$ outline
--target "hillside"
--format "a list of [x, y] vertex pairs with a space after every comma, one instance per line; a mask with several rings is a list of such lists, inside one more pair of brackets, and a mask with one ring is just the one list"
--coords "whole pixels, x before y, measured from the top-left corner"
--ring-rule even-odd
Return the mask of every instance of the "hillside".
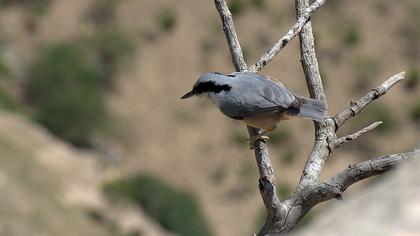
[[[153, 223], [139, 210], [132, 209], [119, 205], [112, 205], [102, 197], [101, 188], [102, 183], [111, 173], [106, 171], [97, 162], [100, 157], [95, 153], [87, 151], [77, 150], [65, 143], [54, 138], [43, 129], [33, 124], [26, 119], [16, 115], [0, 111], [0, 150], [1, 154], [0, 163], [0, 186], [2, 193], [0, 197], [1, 220], [0, 229], [0, 235], [85, 235], [118, 236], [128, 232], [139, 230], [145, 235], [165, 235], [166, 233]], [[94, 216], [102, 216], [105, 221], [114, 224], [114, 226], [105, 224]]]
[[[50, 236], [65, 226], [66, 220], [80, 225], [72, 235], [107, 235], [108, 231], [87, 218], [86, 208], [103, 204], [102, 183], [139, 173], [148, 173], [158, 177], [175, 188], [187, 191], [196, 196], [214, 235], [248, 235], [258, 230], [258, 223], [263, 206], [257, 187], [257, 171], [254, 164], [253, 153], [246, 145], [246, 130], [243, 125], [225, 118], [209, 103], [196, 99], [184, 101], [179, 99], [203, 72], [214, 71], [230, 73], [233, 69], [218, 16], [212, 1], [184, 0], [180, 1], [158, 0], [152, 1], [72, 0], [51, 0], [39, 11], [34, 12], [28, 5], [17, 3], [3, 6], [0, 10], [0, 35], [2, 62], [7, 68], [7, 73], [0, 73], [0, 86], [30, 113], [36, 109], [25, 97], [25, 87], [31, 75], [28, 70], [44, 48], [63, 41], [83, 45], [89, 62], [96, 54], [94, 41], [102, 29], [117, 29], [130, 43], [125, 56], [109, 70], [108, 63], [101, 69], [102, 74], [111, 74], [111, 86], [104, 92], [109, 118], [103, 131], [94, 134], [94, 145], [88, 150], [72, 147], [46, 131], [24, 114], [27, 118], [6, 114], [0, 116], [5, 123], [0, 126], [0, 159], [8, 180], [16, 182], [16, 195], [34, 195], [27, 204], [31, 211], [15, 210], [7, 201], [20, 198], [7, 194], [0, 207], [0, 219], [15, 213], [39, 230], [44, 230], [43, 222], [33, 222], [33, 214], [40, 213], [39, 219], [48, 222], [53, 219], [60, 219], [51, 229]], [[350, 132], [379, 120], [385, 121], [383, 127], [338, 151], [328, 163], [323, 177], [350, 164], [385, 153], [411, 149], [420, 143], [419, 116], [415, 111], [419, 108], [420, 87], [419, 76], [420, 67], [419, 28], [420, 4], [415, 0], [393, 1], [355, 1], [330, 1], [312, 18], [321, 70], [326, 91], [330, 114], [334, 114], [393, 74], [406, 70], [412, 82], [396, 86], [382, 99], [368, 108], [364, 115], [347, 125], [343, 132]], [[244, 1], [234, 14], [236, 26], [248, 63], [252, 63], [276, 41], [294, 21], [293, 1], [266, 0], [261, 7], [252, 1]], [[302, 168], [313, 141], [313, 126], [310, 121], [297, 119], [282, 123], [272, 137], [269, 147], [280, 188], [286, 195], [297, 182]], [[295, 39], [261, 73], [275, 77], [297, 93], [308, 97], [299, 60], [298, 45]], [[68, 201], [82, 202], [82, 209], [60, 205]], [[75, 180], [78, 186], [76, 192], [64, 194], [70, 187]], [[40, 178], [21, 177], [31, 172]], [[151, 223], [155, 233], [162, 229]], [[18, 230], [11, 221], [10, 231]], [[58, 213], [61, 208], [69, 209], [64, 213]], [[125, 221], [122, 217], [111, 222]], [[361, 186], [353, 188], [356, 192]]]

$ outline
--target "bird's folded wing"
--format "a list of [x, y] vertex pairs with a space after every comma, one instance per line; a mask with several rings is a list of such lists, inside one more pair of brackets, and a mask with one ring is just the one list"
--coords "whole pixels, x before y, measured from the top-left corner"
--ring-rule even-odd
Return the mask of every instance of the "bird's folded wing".
[[266, 79], [262, 75], [252, 74], [253, 78], [241, 78], [243, 82], [239, 88], [232, 92], [230, 101], [234, 103], [226, 106], [221, 106], [222, 112], [228, 116], [236, 119], [239, 118], [245, 118], [257, 115], [281, 111], [285, 111], [292, 107], [298, 106], [298, 100], [293, 94], [284, 87], [270, 80]]

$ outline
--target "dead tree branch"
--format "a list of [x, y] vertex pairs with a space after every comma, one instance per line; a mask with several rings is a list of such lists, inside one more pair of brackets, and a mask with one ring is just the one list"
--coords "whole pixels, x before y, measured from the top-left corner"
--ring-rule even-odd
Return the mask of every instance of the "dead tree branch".
[[232, 61], [235, 67], [236, 71], [247, 71], [248, 67], [244, 59], [242, 50], [239, 41], [238, 37], [235, 30], [231, 12], [230, 11], [225, 0], [214, 0], [215, 5], [220, 15], [223, 27], [230, 51], [231, 51]]
[[[260, 192], [270, 217], [273, 217], [278, 214], [278, 206], [281, 204], [276, 191], [274, 170], [272, 167], [271, 161], [266, 143], [258, 140], [254, 145], [254, 150], [256, 161], [260, 176], [259, 181], [259, 186]], [[222, 24], [231, 54], [233, 63], [236, 71], [242, 71], [249, 70], [245, 62], [241, 48], [233, 23], [232, 17], [225, 0], [214, 0], [214, 2], [221, 18]], [[259, 129], [247, 126], [250, 137], [256, 137], [261, 131]]]
[[334, 119], [336, 130], [338, 130], [346, 121], [360, 113], [366, 106], [383, 95], [394, 85], [404, 79], [405, 72], [401, 72], [396, 74], [388, 79], [383, 83], [379, 86], [373, 89], [367, 94], [356, 102], [352, 102], [349, 107], [348, 107], [343, 111], [335, 116]]
[[[317, 204], [340, 196], [350, 185], [368, 177], [381, 174], [397, 166], [406, 160], [420, 155], [420, 150], [383, 156], [351, 166], [338, 173], [327, 181], [321, 182], [319, 178], [328, 156], [333, 150], [350, 141], [355, 139], [377, 127], [383, 122], [376, 122], [354, 133], [337, 139], [336, 131], [349, 119], [360, 113], [369, 103], [383, 95], [395, 84], [404, 78], [404, 71], [391, 77], [378, 87], [372, 90], [366, 95], [333, 118], [327, 118], [321, 122], [315, 122], [315, 142], [302, 173], [300, 182], [294, 193], [284, 201], [280, 201], [276, 193], [275, 176], [269, 155], [266, 143], [261, 141], [255, 142], [254, 147], [255, 156], [259, 173], [259, 190], [267, 210], [267, 220], [257, 236], [270, 235], [286, 235], [311, 208]], [[325, 0], [317, 0], [309, 7], [309, 0], [295, 0], [296, 7], [297, 21], [279, 41], [251, 67], [251, 71], [258, 71], [271, 61], [278, 52], [299, 33], [301, 61], [308, 88], [311, 98], [323, 100], [327, 105], [320, 75], [316, 56], [310, 16], [324, 4]], [[248, 67], [244, 59], [240, 44], [234, 26], [231, 14], [225, 0], [213, 0], [219, 13], [236, 71], [247, 71]], [[248, 127], [249, 137], [254, 137], [260, 133], [259, 129]]]
[[348, 166], [348, 167], [326, 181], [319, 184], [313, 189], [311, 194], [316, 194], [316, 192], [321, 191], [323, 192], [322, 197], [317, 199], [318, 200], [314, 202], [315, 204], [332, 199], [337, 197], [337, 195], [342, 193], [351, 185], [369, 177], [382, 174], [386, 172], [395, 168], [404, 162], [416, 157], [418, 158], [420, 154], [420, 149], [415, 149], [409, 152], [394, 154], [390, 154], [379, 157], [357, 164]]
[[[299, 34], [301, 57], [301, 62], [307, 85], [311, 98], [319, 99], [324, 101], [327, 106], [324, 92], [315, 51], [314, 39], [312, 31], [311, 21], [308, 20]], [[315, 142], [304, 168], [300, 182], [301, 185], [307, 184], [311, 184], [318, 181], [321, 171], [329, 154], [328, 144], [327, 140], [330, 128], [331, 125], [327, 122], [323, 122], [321, 123], [315, 122]], [[296, 16], [298, 19], [304, 15], [309, 5], [309, 0], [295, 0], [296, 12]]]
[[330, 149], [334, 150], [335, 149], [348, 142], [356, 139], [368, 132], [371, 131], [384, 122], [380, 121], [377, 121], [379, 122], [375, 122], [368, 126], [352, 134], [348, 135], [347, 136], [335, 139], [332, 143]]

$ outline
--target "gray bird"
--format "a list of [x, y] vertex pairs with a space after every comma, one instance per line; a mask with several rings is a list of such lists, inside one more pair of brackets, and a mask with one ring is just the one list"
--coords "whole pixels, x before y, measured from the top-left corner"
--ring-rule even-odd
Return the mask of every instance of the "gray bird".
[[233, 119], [241, 121], [249, 126], [263, 129], [260, 135], [251, 140], [251, 148], [257, 139], [267, 141], [266, 133], [275, 129], [277, 124], [282, 120], [295, 116], [307, 118], [318, 121], [323, 120], [326, 116], [326, 105], [320, 100], [306, 98], [296, 95], [288, 90], [279, 82], [268, 77], [258, 74], [250, 72], [237, 72], [226, 75], [215, 72], [203, 74], [193, 86], [192, 90], [180, 98], [183, 99], [195, 96], [206, 96], [218, 107], [223, 114]]

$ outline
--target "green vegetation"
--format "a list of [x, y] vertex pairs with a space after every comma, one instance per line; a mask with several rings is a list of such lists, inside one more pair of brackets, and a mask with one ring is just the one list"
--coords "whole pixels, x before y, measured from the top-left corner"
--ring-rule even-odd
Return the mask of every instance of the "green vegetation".
[[158, 22], [161, 29], [167, 32], [169, 32], [173, 30], [175, 28], [177, 21], [176, 13], [174, 9], [172, 8], [162, 8], [158, 14]]
[[354, 86], [354, 91], [357, 92], [364, 92], [372, 87], [371, 82], [374, 77], [378, 74], [382, 67], [381, 63], [378, 58], [376, 58], [368, 56], [361, 56], [363, 57], [359, 57], [354, 60], [354, 69], [356, 78], [356, 82]]
[[119, 62], [132, 52], [134, 47], [129, 37], [123, 32], [117, 29], [113, 28], [108, 28], [110, 29], [100, 31], [97, 33], [94, 41], [94, 45], [96, 48], [96, 50], [100, 67], [101, 76], [103, 84], [108, 87], [112, 84], [112, 80], [118, 68]]
[[294, 230], [300, 229], [306, 226], [311, 222], [312, 222], [315, 217], [313, 216], [315, 215], [313, 210], [312, 210], [308, 212], [299, 222], [295, 227]]
[[349, 46], [353, 46], [357, 45], [360, 41], [361, 38], [360, 33], [357, 26], [355, 25], [348, 25], [350, 26], [346, 27], [345, 32], [343, 32], [342, 38], [344, 45]]
[[230, 10], [233, 15], [237, 15], [243, 12], [244, 8], [245, 9], [248, 2], [247, 0], [230, 0], [228, 3], [229, 10]]
[[267, 5], [267, 4], [266, 0], [251, 0], [252, 5], [256, 8], [259, 9], [264, 9]]
[[407, 9], [404, 14], [405, 18], [398, 30], [398, 34], [405, 43], [401, 45], [403, 49], [403, 53], [411, 60], [415, 60], [419, 59], [420, 49], [418, 46], [418, 42], [420, 41], [420, 5], [413, 1], [414, 4], [407, 4]]
[[290, 131], [286, 125], [285, 124], [281, 124], [283, 125], [277, 127], [276, 130], [275, 130], [268, 135], [270, 138], [269, 142], [270, 142], [273, 144], [281, 144], [287, 141], [290, 137], [291, 136]]
[[295, 159], [295, 154], [293, 150], [288, 150], [281, 155], [283, 163], [287, 165], [292, 165]]
[[157, 178], [147, 175], [139, 175], [119, 180], [109, 183], [104, 186], [104, 193], [111, 198], [118, 198], [128, 200], [142, 207], [146, 213], [155, 219], [165, 228], [179, 235], [186, 236], [194, 236], [198, 235], [207, 236], [211, 235], [209, 228], [203, 216], [198, 203], [194, 197], [187, 193], [175, 190], [170, 186]]
[[49, 5], [51, 0], [0, 0], [0, 7], [8, 6], [14, 4], [21, 4], [31, 10], [31, 12], [35, 14], [36, 15], [42, 15], [46, 10]]
[[1, 53], [0, 51], [0, 75], [7, 75], [9, 73], [9, 69], [5, 60], [2, 54]]
[[24, 108], [17, 102], [16, 102], [14, 98], [7, 93], [7, 92], [0, 88], [0, 108], [3, 109], [14, 112], [23, 112], [24, 110]]
[[326, 88], [328, 85], [328, 77], [326, 72], [328, 71], [323, 70], [323, 68], [324, 67], [320, 66], [320, 75], [323, 87]]
[[107, 26], [113, 22], [115, 18], [115, 11], [120, 1], [116, 0], [95, 0], [88, 12], [87, 17], [87, 18], [93, 22], [98, 26]]
[[332, 25], [332, 32], [335, 37], [341, 42], [341, 44], [347, 47], [353, 47], [360, 43], [362, 37], [361, 36], [361, 32], [360, 32], [358, 24], [352, 20], [344, 19], [340, 19], [342, 20], [334, 21]]
[[269, 10], [268, 13], [270, 21], [271, 26], [275, 27], [279, 27], [285, 20], [285, 16], [283, 14], [279, 14], [277, 11]]
[[265, 0], [230, 0], [229, 2], [228, 0], [228, 5], [229, 9], [234, 16], [236, 15], [240, 15], [242, 13], [250, 6], [256, 8], [254, 9], [262, 10], [266, 8], [267, 6], [267, 1]]
[[390, 131], [391, 129], [397, 125], [397, 123], [391, 109], [384, 105], [378, 104], [367, 108], [366, 115], [371, 118], [371, 121], [382, 121], [383, 123], [375, 129], [377, 132], [381, 132], [381, 133]]
[[17, 1], [15, 0], [0, 0], [0, 5], [1, 7], [9, 5]]
[[257, 179], [257, 173], [254, 162], [252, 161], [245, 161], [241, 163], [239, 171], [239, 178], [242, 184], [243, 183], [252, 183], [252, 186], [255, 187], [254, 182], [255, 179]]
[[242, 48], [243, 56], [245, 61], [249, 61], [251, 56], [252, 52], [251, 48], [245, 45], [243, 45]]
[[260, 229], [264, 224], [266, 220], [267, 216], [267, 211], [265, 207], [264, 207], [260, 209], [257, 214], [255, 220], [255, 224], [257, 229]]
[[25, 87], [26, 99], [35, 109], [36, 120], [48, 128], [51, 132], [77, 146], [85, 146], [89, 145], [89, 140], [92, 134], [100, 128], [104, 123], [106, 118], [105, 109], [99, 74], [98, 70], [94, 63], [90, 62], [86, 54], [76, 45], [64, 43], [60, 43], [49, 47], [42, 50], [28, 71], [29, 79]]
[[30, 3], [29, 7], [31, 8], [32, 12], [36, 14], [36, 15], [40, 15], [44, 14], [46, 10], [50, 3], [50, 0], [33, 0], [29, 1], [26, 1], [29, 5]]
[[280, 200], [283, 200], [290, 196], [291, 192], [292, 194], [292, 189], [289, 185], [285, 184], [282, 184], [277, 186], [277, 193]]
[[235, 129], [231, 132], [230, 137], [230, 139], [232, 143], [240, 146], [244, 146], [249, 145], [248, 138], [248, 136], [246, 132], [242, 129]]
[[409, 90], [414, 90], [419, 86], [420, 82], [420, 72], [416, 69], [414, 68], [409, 71], [407, 78], [407, 82], [405, 83], [405, 87]]
[[420, 125], [420, 101], [417, 101], [416, 103], [412, 105], [409, 111], [409, 115], [411, 119], [415, 122]]

